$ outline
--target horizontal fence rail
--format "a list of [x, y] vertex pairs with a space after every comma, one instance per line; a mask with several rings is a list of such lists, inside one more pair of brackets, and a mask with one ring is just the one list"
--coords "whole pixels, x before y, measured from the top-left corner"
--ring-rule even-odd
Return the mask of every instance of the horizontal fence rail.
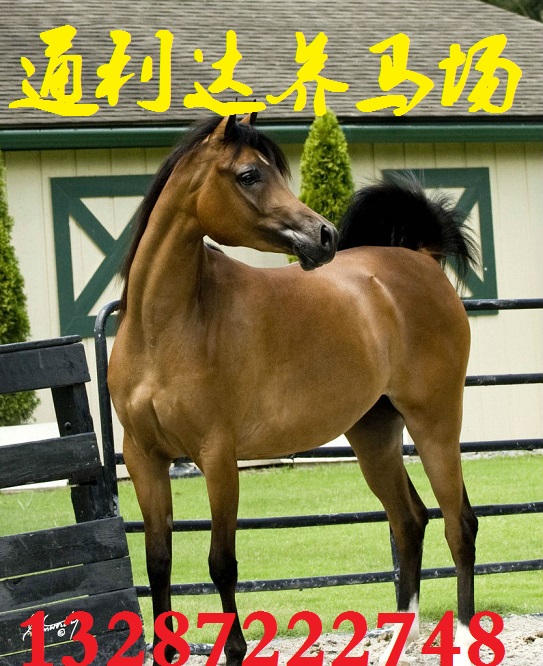
[[[112, 428], [111, 405], [107, 388], [107, 344], [105, 330], [108, 317], [118, 309], [118, 300], [106, 306], [98, 315], [95, 328], [96, 349], [104, 457], [104, 461], [112, 487], [116, 493], [117, 483], [116, 466], [123, 463], [122, 454], [115, 453]], [[384, 582], [398, 582], [399, 572], [396, 565], [393, 571], [359, 573], [272, 580], [240, 581], [237, 586], [237, 592], [274, 591]], [[240, 518], [237, 523], [237, 529], [271, 529], [386, 522], [386, 515], [384, 511], [297, 516], [283, 516], [267, 518]], [[506, 451], [531, 451], [543, 449], [543, 438], [461, 443], [461, 453], [482, 453]], [[543, 309], [543, 299], [472, 299], [463, 301], [467, 311], [486, 311]], [[467, 376], [466, 387], [543, 384], [543, 373]], [[519, 504], [489, 505], [474, 507], [476, 515], [480, 517], [543, 513], [543, 500]], [[543, 559], [513, 562], [501, 562], [475, 565], [476, 575], [543, 570]], [[280, 460], [346, 458], [355, 458], [352, 449], [347, 446], [334, 447], [323, 447], [285, 457]], [[217, 592], [213, 583], [173, 583], [171, 587], [173, 595], [194, 595], [213, 594]], [[173, 524], [174, 532], [189, 532], [210, 530], [211, 524], [210, 520], [176, 520]], [[429, 579], [452, 577], [456, 575], [455, 566], [421, 570], [421, 579]], [[125, 523], [128, 533], [143, 533], [143, 523], [139, 521], [129, 521]], [[402, 448], [405, 456], [417, 456], [416, 447], [406, 443]], [[150, 596], [150, 586], [135, 586], [139, 596]], [[443, 517], [439, 508], [430, 508], [430, 520]]]
[[508, 310], [543, 309], [543, 298], [534, 298], [530, 299], [467, 299], [462, 301], [467, 312], [476, 311], [496, 310], [494, 311]]
[[[396, 570], [392, 571], [346, 574], [296, 578], [288, 579], [270, 579], [262, 581], [239, 581], [236, 588], [237, 593], [312, 589], [316, 588], [391, 582], [397, 583], [399, 579], [399, 574]], [[482, 575], [532, 571], [543, 569], [543, 559], [518, 562], [481, 564], [475, 566], [474, 571], [475, 575]], [[217, 594], [214, 583], [181, 583], [171, 585], [172, 594], [176, 596], [192, 596]], [[456, 567], [444, 567], [432, 569], [421, 569], [421, 580], [432, 580], [440, 578], [450, 578], [456, 575]], [[137, 596], [150, 597], [150, 586], [136, 586]]]
[[[339, 525], [384, 522], [388, 520], [384, 511], [373, 511], [369, 512], [361, 512], [330, 514], [322, 514], [257, 518], [242, 518], [237, 521], [237, 530], [312, 527], [327, 525]], [[535, 513], [543, 513], [543, 502], [530, 502], [521, 504], [493, 505], [484, 505], [472, 507], [477, 517], [515, 515], [521, 515]], [[173, 521], [173, 532], [186, 532], [207, 531], [211, 530], [211, 520], [205, 519], [194, 519], [190, 520], [179, 520]], [[142, 521], [125, 521], [125, 528], [127, 533], [140, 533], [144, 532]], [[428, 509], [429, 519], [435, 519], [442, 518], [442, 511], [438, 508]]]
[[[484, 442], [471, 442], [461, 443], [460, 448], [462, 453], [485, 453], [515, 451], [531, 451], [543, 449], [543, 439], [521, 439], [517, 440], [504, 440]], [[278, 461], [293, 461], [301, 459], [356, 459], [351, 446], [338, 446], [328, 447], [325, 446], [281, 457]], [[403, 444], [402, 448], [404, 456], [418, 457], [415, 444]], [[124, 464], [124, 456], [120, 453], [115, 453], [114, 458], [116, 466]], [[192, 462], [189, 458], [179, 458], [176, 462], [185, 463]]]

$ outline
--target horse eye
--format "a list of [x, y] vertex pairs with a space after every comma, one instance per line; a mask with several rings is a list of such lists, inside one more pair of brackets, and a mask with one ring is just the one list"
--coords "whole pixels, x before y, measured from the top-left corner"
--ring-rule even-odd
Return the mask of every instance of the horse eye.
[[252, 169], [241, 173], [238, 177], [238, 182], [245, 187], [250, 187], [260, 181], [260, 175], [257, 169]]

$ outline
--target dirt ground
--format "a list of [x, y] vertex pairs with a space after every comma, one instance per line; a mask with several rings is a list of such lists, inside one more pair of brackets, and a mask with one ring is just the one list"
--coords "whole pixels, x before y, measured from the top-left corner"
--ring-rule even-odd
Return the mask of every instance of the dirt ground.
[[[505, 656], [500, 665], [507, 666], [543, 666], [543, 614], [524, 616], [510, 616], [504, 618], [504, 628], [499, 637], [505, 645]], [[328, 634], [322, 636], [306, 654], [314, 654], [320, 650], [324, 650], [324, 665], [328, 666], [349, 642], [352, 635], [344, 634]], [[421, 624], [421, 638], [409, 647], [407, 654], [411, 666], [441, 666], [439, 655], [422, 655], [421, 650], [435, 626], [428, 624]], [[363, 650], [368, 650], [370, 654], [368, 662], [369, 666], [376, 666], [380, 656], [387, 646], [391, 633], [382, 630], [378, 631], [370, 631], [359, 648], [352, 653], [353, 657]], [[271, 654], [271, 650], [280, 650], [279, 665], [283, 666], [302, 644], [304, 639], [275, 638], [263, 655]], [[207, 656], [190, 656], [189, 666], [205, 666]], [[484, 663], [492, 663], [493, 655], [490, 651], [485, 653], [483, 648], [480, 654]], [[224, 663], [224, 654], [219, 661], [219, 665]], [[249, 642], [249, 650], [257, 643]]]

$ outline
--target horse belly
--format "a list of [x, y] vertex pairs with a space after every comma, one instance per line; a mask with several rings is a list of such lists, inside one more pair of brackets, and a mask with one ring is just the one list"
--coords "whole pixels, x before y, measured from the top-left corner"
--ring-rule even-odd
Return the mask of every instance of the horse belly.
[[[281, 377], [268, 377], [264, 379], [241, 430], [237, 450], [239, 459], [259, 459], [287, 455], [317, 447], [326, 444], [344, 433], [372, 407], [382, 394], [385, 368], [382, 373], [373, 361], [357, 362], [354, 356], [347, 365], [342, 358], [336, 357], [335, 372], [330, 372], [316, 364], [313, 376], [309, 369], [295, 373], [291, 370]], [[291, 378], [294, 373], [297, 381], [286, 381]]]

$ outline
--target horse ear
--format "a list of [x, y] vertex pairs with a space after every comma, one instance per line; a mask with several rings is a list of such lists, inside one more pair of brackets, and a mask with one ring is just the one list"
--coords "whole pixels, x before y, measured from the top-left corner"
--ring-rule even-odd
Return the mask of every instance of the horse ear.
[[240, 122], [240, 123], [244, 124], [255, 125], [258, 113], [258, 112], [254, 111], [244, 117]]
[[236, 115], [234, 114], [223, 118], [219, 123], [215, 129], [210, 136], [214, 138], [221, 139], [227, 138], [232, 132], [234, 130], [237, 120]]
[[228, 118], [226, 122], [224, 133], [225, 138], [229, 136], [234, 130], [235, 126], [236, 126], [237, 118], [235, 114], [231, 114]]

